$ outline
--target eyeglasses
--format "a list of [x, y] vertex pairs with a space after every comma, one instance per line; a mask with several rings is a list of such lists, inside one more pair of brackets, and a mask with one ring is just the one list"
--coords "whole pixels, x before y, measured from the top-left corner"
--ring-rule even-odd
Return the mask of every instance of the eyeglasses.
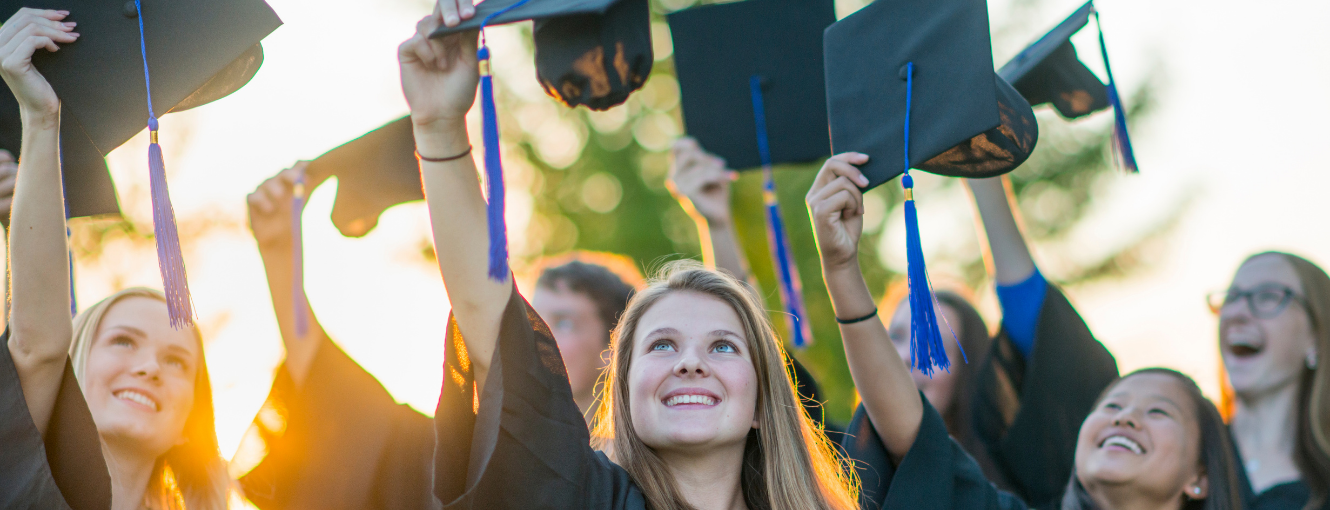
[[1250, 312], [1253, 316], [1262, 319], [1271, 319], [1280, 315], [1294, 300], [1307, 309], [1307, 303], [1305, 298], [1286, 286], [1275, 284], [1266, 284], [1250, 290], [1243, 290], [1232, 288], [1225, 291], [1216, 291], [1207, 295], [1207, 303], [1212, 313], [1218, 314], [1225, 306], [1245, 298]]

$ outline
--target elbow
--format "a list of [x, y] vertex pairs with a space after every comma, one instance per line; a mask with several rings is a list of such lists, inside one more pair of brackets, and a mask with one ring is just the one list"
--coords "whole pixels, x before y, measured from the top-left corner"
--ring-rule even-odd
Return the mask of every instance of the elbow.
[[70, 345], [72, 341], [72, 327], [60, 328], [42, 328], [26, 326], [16, 323], [11, 324], [8, 347], [16, 362], [33, 365], [44, 365], [62, 363], [68, 358]]

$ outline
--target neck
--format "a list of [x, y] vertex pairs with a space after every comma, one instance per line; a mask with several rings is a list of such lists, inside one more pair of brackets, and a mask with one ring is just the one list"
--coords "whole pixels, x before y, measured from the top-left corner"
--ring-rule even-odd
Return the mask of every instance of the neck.
[[156, 461], [156, 456], [148, 456], [135, 449], [123, 447], [104, 439], [103, 446], [112, 484], [112, 510], [139, 510], [145, 506], [145, 497]]
[[1086, 486], [1087, 491], [1097, 507], [1112, 510], [1179, 510], [1182, 506], [1180, 497], [1170, 497], [1161, 499], [1155, 495], [1147, 493], [1130, 484], [1114, 485]]
[[683, 497], [690, 505], [698, 510], [746, 510], [741, 483], [741, 475], [744, 446], [742, 442], [735, 446], [730, 446], [705, 450], [693, 450], [686, 452], [658, 452], [661, 458], [669, 468]]
[[1269, 452], [1273, 450], [1292, 455], [1296, 436], [1296, 418], [1298, 386], [1295, 381], [1270, 391], [1255, 393], [1244, 393], [1236, 395], [1236, 408], [1231, 423], [1231, 429], [1245, 456], [1248, 450], [1254, 452]]

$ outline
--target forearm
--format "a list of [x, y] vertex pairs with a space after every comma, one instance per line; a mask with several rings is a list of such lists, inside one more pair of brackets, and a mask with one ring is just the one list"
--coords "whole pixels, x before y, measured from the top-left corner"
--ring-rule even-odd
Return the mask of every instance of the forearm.
[[[478, 388], [484, 388], [484, 379], [498, 339], [500, 321], [512, 291], [510, 276], [499, 282], [488, 277], [489, 244], [486, 202], [481, 193], [475, 162], [470, 156], [447, 162], [421, 162], [422, 179], [431, 220], [436, 255], [454, 317], [465, 341]], [[417, 148], [421, 153], [434, 155], [459, 154], [470, 145], [463, 125], [441, 130], [415, 127]]]
[[[270, 296], [286, 353], [285, 366], [288, 373], [297, 387], [303, 384], [319, 348], [328, 337], [310, 307], [298, 313], [306, 313], [307, 330], [303, 337], [296, 333], [296, 318], [294, 278], [294, 262], [290, 244], [283, 249], [279, 247], [261, 247], [261, 253], [267, 278]], [[304, 289], [298, 289], [302, 297], [304, 297]], [[308, 303], [307, 297], [303, 302]]]
[[734, 229], [728, 224], [714, 224], [699, 218], [696, 222], [699, 235], [699, 239], [702, 244], [705, 264], [711, 267], [728, 272], [739, 280], [747, 280], [749, 276], [747, 262], [740, 246]]
[[1012, 201], [1003, 176], [984, 179], [970, 179], [966, 181], [975, 201], [983, 225], [991, 256], [995, 280], [1000, 285], [1009, 285], [1025, 281], [1035, 270], [1034, 262], [1011, 207]]
[[14, 359], [30, 412], [39, 430], [45, 430], [59, 385], [72, 336], [69, 265], [63, 191], [59, 159], [59, 112], [53, 119], [24, 115], [22, 148], [13, 204], [10, 229], [11, 309], [9, 349]]
[[[910, 374], [909, 367], [896, 351], [880, 316], [876, 315], [868, 320], [851, 324], [840, 324], [840, 330], [848, 366], [867, 412], [879, 436], [895, 460], [899, 462], [909, 450], [917, 435], [923, 411], [922, 403]], [[876, 306], [856, 261], [844, 268], [834, 269], [823, 268], [823, 274], [836, 316], [843, 319], [852, 319], [872, 314]]]

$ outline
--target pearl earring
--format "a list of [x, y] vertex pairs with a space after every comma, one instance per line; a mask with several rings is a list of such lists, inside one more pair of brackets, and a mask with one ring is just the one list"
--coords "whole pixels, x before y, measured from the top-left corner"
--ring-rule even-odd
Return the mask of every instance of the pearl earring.
[[1199, 487], [1193, 487], [1192, 491], [1195, 495], [1199, 496], [1203, 490]]
[[1318, 363], [1317, 354], [1315, 350], [1309, 350], [1306, 355], [1305, 363], [1308, 369], [1313, 370], [1317, 368]]

